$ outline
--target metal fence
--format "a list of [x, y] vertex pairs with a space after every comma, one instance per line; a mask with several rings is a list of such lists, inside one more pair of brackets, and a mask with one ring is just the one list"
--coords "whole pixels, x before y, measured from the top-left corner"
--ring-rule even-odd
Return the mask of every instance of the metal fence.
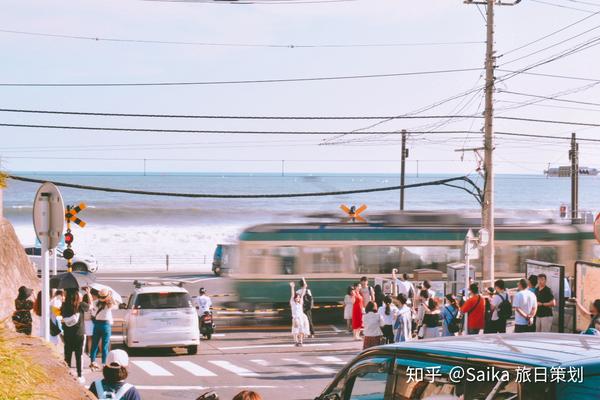
[[154, 255], [137, 255], [115, 256], [110, 255], [104, 256], [100, 255], [95, 257], [102, 267], [125, 267], [129, 266], [136, 267], [164, 267], [167, 271], [170, 267], [185, 266], [193, 266], [211, 264], [213, 259], [212, 255], [183, 255], [158, 254]]

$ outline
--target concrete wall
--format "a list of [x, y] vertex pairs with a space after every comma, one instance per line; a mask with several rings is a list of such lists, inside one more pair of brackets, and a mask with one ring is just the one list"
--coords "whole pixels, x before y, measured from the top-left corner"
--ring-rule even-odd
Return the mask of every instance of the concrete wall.
[[[36, 294], [40, 287], [40, 281], [37, 276], [15, 233], [14, 229], [8, 220], [0, 217], [0, 321], [11, 316], [14, 310], [14, 300], [17, 295], [19, 287], [23, 285], [34, 289]], [[37, 324], [37, 317], [34, 317], [34, 324]]]

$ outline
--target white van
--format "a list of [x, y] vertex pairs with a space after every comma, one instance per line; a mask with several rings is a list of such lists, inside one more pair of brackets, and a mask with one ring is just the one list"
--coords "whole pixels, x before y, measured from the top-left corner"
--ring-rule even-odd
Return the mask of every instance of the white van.
[[192, 304], [190, 295], [182, 286], [169, 283], [142, 283], [135, 281], [136, 288], [134, 292], [129, 298], [124, 319], [123, 341], [128, 348], [149, 348], [186, 347], [189, 355], [197, 354], [200, 337], [197, 314]]

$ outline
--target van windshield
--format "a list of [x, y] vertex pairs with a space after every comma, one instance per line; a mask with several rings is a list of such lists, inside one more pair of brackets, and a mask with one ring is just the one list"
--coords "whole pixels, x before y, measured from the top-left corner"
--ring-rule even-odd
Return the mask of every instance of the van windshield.
[[160, 293], [149, 293], [139, 294], [136, 298], [134, 306], [135, 309], [159, 309], [182, 308], [188, 308], [192, 306], [190, 297], [188, 293], [176, 292], [162, 292]]

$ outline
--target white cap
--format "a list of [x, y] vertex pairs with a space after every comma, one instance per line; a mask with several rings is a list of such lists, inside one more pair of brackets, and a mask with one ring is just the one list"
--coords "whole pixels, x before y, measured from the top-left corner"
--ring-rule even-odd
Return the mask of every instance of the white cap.
[[114, 368], [127, 367], [129, 362], [129, 358], [127, 353], [123, 350], [117, 349], [118, 350], [113, 350], [108, 353], [106, 365], [110, 368]]

